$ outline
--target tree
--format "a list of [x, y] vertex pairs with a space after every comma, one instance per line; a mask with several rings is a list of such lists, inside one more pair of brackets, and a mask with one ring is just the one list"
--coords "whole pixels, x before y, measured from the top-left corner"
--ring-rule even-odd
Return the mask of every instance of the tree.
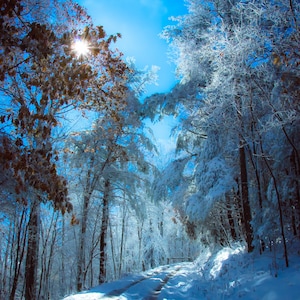
[[[18, 202], [28, 203], [30, 210], [28, 225], [27, 263], [26, 284], [25, 294], [26, 299], [36, 299], [36, 284], [38, 245], [39, 203], [46, 201], [51, 201], [56, 209], [63, 212], [71, 211], [72, 206], [68, 198], [67, 181], [58, 174], [56, 166], [59, 158], [52, 145], [53, 131], [59, 124], [59, 116], [69, 109], [74, 108], [92, 109], [96, 102], [103, 110], [116, 109], [120, 104], [114, 101], [119, 100], [125, 88], [124, 83], [125, 72], [127, 68], [121, 59], [121, 55], [111, 50], [110, 46], [112, 42], [116, 41], [117, 36], [107, 36], [102, 27], [94, 27], [83, 9], [70, 1], [64, 2], [56, 1], [47, 6], [47, 1], [41, 1], [37, 4], [20, 1], [7, 2], [1, 12], [0, 25], [2, 29], [0, 59], [1, 66], [0, 71], [2, 105], [1, 114], [2, 131], [9, 133], [16, 147], [14, 153], [9, 152], [9, 143], [5, 137], [1, 154], [6, 161], [5, 168], [12, 171], [16, 184], [15, 188]], [[90, 60], [77, 59], [71, 45], [76, 37], [86, 40], [89, 46]], [[73, 18], [76, 14], [77, 28], [62, 25], [62, 17], [66, 17], [67, 23], [74, 24]], [[52, 24], [49, 16], [57, 13], [56, 24]], [[26, 200], [23, 196], [25, 192], [30, 194]], [[68, 4], [68, 12], [64, 11]], [[97, 92], [97, 100], [94, 99]]]
[[[76, 184], [82, 187], [81, 217], [78, 249], [77, 282], [77, 290], [81, 290], [84, 286], [86, 282], [85, 274], [90, 267], [90, 263], [86, 260], [86, 243], [87, 239], [86, 234], [92, 213], [91, 208], [95, 200], [101, 210], [99, 213], [101, 220], [97, 218], [100, 230], [95, 234], [99, 239], [92, 243], [89, 251], [95, 251], [95, 245], [99, 246], [98, 257], [99, 255], [99, 273], [98, 280], [100, 284], [106, 280], [106, 261], [107, 251], [106, 242], [109, 224], [109, 211], [116, 198], [123, 197], [121, 194], [125, 193], [131, 206], [137, 209], [138, 205], [134, 203], [138, 197], [135, 193], [135, 191], [142, 181], [148, 182], [141, 174], [149, 171], [149, 165], [145, 158], [146, 152], [152, 149], [152, 145], [149, 139], [144, 136], [140, 110], [140, 103], [132, 91], [128, 91], [123, 100], [126, 104], [122, 111], [116, 111], [109, 115], [104, 115], [100, 112], [91, 130], [84, 131], [73, 135], [70, 140], [71, 147], [63, 149], [67, 155], [69, 155], [73, 162], [73, 169], [77, 177]], [[93, 257], [89, 253], [88, 257]]]
[[[200, 218], [198, 207], [201, 209], [201, 218], [205, 210], [208, 216], [219, 211], [221, 217], [217, 227], [226, 228], [226, 236], [234, 238], [238, 235], [234, 225], [241, 221], [244, 227], [243, 234], [249, 252], [261, 242], [261, 233], [265, 240], [269, 235], [272, 221], [278, 219], [274, 236], [278, 236], [282, 243], [287, 266], [286, 232], [290, 223], [295, 225], [295, 209], [292, 214], [292, 221], [283, 216], [291, 200], [291, 192], [297, 200], [299, 188], [294, 180], [286, 177], [283, 170], [287, 165], [290, 174], [297, 170], [298, 142], [294, 134], [298, 127], [298, 107], [294, 98], [298, 93], [298, 88], [294, 85], [299, 76], [296, 66], [298, 64], [297, 45], [293, 43], [298, 39], [298, 19], [295, 13], [300, 9], [297, 3], [280, 1], [275, 4], [262, 1], [249, 2], [245, 1], [209, 1], [201, 3], [192, 0], [188, 2], [189, 14], [177, 19], [177, 25], [166, 29], [163, 34], [176, 50], [178, 71], [182, 81], [170, 93], [163, 95], [154, 95], [145, 101], [151, 117], [158, 109], [161, 114], [177, 114], [181, 112], [182, 118], [177, 145], [181, 155], [173, 164], [178, 166], [179, 186], [170, 184], [175, 188], [174, 195], [180, 191], [180, 199], [192, 199], [184, 202], [181, 208], [183, 215], [189, 216], [188, 212], [195, 217], [192, 224], [187, 222], [193, 236]], [[207, 182], [205, 175], [214, 177], [214, 186], [212, 190], [205, 189]], [[273, 208], [268, 229], [264, 225], [271, 202]], [[272, 141], [280, 135], [280, 146], [272, 144]], [[282, 160], [286, 163], [279, 166], [276, 162]], [[189, 174], [188, 185], [183, 178]], [[292, 157], [293, 168], [287, 157]], [[282, 179], [290, 184], [279, 184]], [[283, 76], [284, 68], [289, 75]], [[215, 175], [209, 170], [217, 170]], [[228, 219], [224, 218], [224, 208]], [[254, 216], [252, 210], [259, 211]], [[282, 154], [287, 150], [289, 155]], [[208, 218], [205, 225], [210, 224]], [[269, 192], [275, 189], [276, 193]], [[231, 178], [229, 183], [226, 178]]]

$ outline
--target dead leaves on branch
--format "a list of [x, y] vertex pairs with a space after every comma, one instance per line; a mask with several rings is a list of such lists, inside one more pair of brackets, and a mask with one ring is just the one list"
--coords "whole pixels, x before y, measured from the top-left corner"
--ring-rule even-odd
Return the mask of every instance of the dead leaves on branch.
[[67, 185], [67, 181], [62, 177], [57, 174], [56, 163], [58, 156], [50, 149], [43, 148], [35, 149], [25, 147], [22, 139], [18, 138], [14, 141], [11, 140], [7, 137], [2, 137], [0, 151], [0, 163], [2, 168], [7, 171], [12, 173], [16, 196], [16, 200], [24, 204], [26, 203], [24, 196], [25, 194], [34, 190], [41, 202], [52, 201], [54, 208], [63, 212], [72, 210], [72, 206], [68, 198]]
[[[0, 24], [3, 35], [0, 39], [0, 82], [11, 111], [0, 114], [0, 123], [10, 129], [14, 137], [4, 138], [0, 147], [1, 164], [7, 170], [12, 172], [15, 183], [15, 190], [17, 201], [26, 204], [22, 194], [30, 190], [34, 190], [42, 201], [52, 201], [55, 208], [64, 212], [72, 209], [68, 196], [67, 183], [65, 179], [58, 175], [56, 164], [59, 159], [52, 147], [53, 130], [59, 123], [57, 115], [67, 107], [100, 111], [116, 118], [116, 111], [121, 110], [126, 104], [123, 99], [127, 91], [126, 82], [129, 69], [122, 59], [122, 54], [115, 50], [111, 50], [111, 44], [117, 41], [121, 34], [107, 36], [102, 26], [94, 27], [86, 27], [82, 30], [76, 30], [63, 34], [54, 32], [49, 25], [36, 22], [26, 23], [24, 27], [16, 25], [17, 12], [22, 10], [22, 1], [9, 1], [10, 5], [6, 4], [0, 13], [1, 20], [6, 20]], [[87, 41], [89, 48], [88, 56], [77, 58], [71, 49], [74, 38], [79, 38]], [[80, 9], [78, 5], [78, 15], [80, 19]]]

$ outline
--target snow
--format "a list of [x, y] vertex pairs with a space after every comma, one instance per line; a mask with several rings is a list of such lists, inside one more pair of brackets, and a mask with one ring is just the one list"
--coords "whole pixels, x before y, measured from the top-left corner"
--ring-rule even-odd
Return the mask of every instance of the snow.
[[128, 275], [117, 281], [104, 284], [93, 288], [88, 291], [66, 297], [62, 300], [83, 300], [116, 299], [122, 300], [137, 299], [179, 300], [187, 299], [192, 300], [211, 299], [215, 300], [222, 299], [267, 300], [300, 300], [300, 257], [298, 253], [290, 257], [290, 268], [284, 268], [284, 261], [282, 257], [275, 257], [273, 253], [266, 251], [263, 255], [245, 253], [244, 248], [240, 246], [232, 248], [227, 247], [213, 253], [208, 250], [202, 253], [196, 261], [163, 266], [138, 274]]

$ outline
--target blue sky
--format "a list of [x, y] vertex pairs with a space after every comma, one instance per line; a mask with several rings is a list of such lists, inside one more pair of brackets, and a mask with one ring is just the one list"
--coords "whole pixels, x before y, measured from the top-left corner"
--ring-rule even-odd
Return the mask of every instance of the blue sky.
[[120, 51], [124, 53], [125, 57], [134, 57], [136, 61], [136, 66], [141, 69], [145, 67], [155, 65], [160, 67], [158, 83], [158, 86], [149, 86], [147, 90], [147, 95], [157, 92], [167, 92], [175, 83], [176, 78], [174, 72], [176, 67], [170, 61], [168, 57], [168, 47], [167, 42], [158, 36], [166, 25], [171, 25], [175, 23], [168, 18], [172, 16], [184, 15], [187, 11], [184, 0], [78, 0], [78, 3], [85, 7], [92, 18], [95, 25], [103, 25], [105, 30], [109, 34], [121, 33], [122, 39], [116, 44]]
[[[123, 52], [125, 57], [134, 57], [137, 68], [142, 69], [147, 66], [150, 68], [153, 64], [161, 68], [158, 73], [158, 85], [154, 85], [148, 86], [146, 96], [156, 93], [162, 93], [170, 91], [176, 82], [175, 69], [175, 65], [169, 59], [167, 42], [159, 37], [165, 26], [176, 24], [172, 21], [168, 19], [172, 16], [180, 16], [187, 13], [187, 8], [184, 0], [76, 0], [79, 4], [86, 8], [88, 13], [92, 18], [95, 25], [102, 25], [108, 34], [112, 34], [121, 33], [122, 37], [117, 44], [118, 49]], [[158, 146], [162, 152], [168, 152], [175, 147], [175, 139], [170, 137], [170, 131], [176, 122], [172, 117], [166, 117], [160, 123], [152, 124], [148, 121], [145, 123], [153, 130]]]

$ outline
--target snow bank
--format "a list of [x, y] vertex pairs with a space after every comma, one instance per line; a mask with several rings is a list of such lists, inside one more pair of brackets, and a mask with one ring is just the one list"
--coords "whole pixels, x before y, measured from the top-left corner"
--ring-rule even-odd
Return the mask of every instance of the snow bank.
[[203, 269], [203, 280], [207, 283], [205, 295], [204, 299], [239, 299], [252, 300], [256, 299], [263, 300], [279, 300], [287, 299], [300, 300], [300, 255], [293, 255], [290, 259], [290, 268], [284, 267], [284, 257], [274, 257], [274, 253], [266, 252], [261, 255], [255, 253], [251, 254], [245, 253], [242, 247], [238, 247], [234, 249], [227, 248], [222, 249], [210, 257], [209, 261], [205, 265]]
[[[158, 284], [163, 286], [156, 295], [158, 300], [182, 300], [186, 299], [193, 300], [209, 299], [214, 300], [224, 299], [265, 300], [300, 300], [300, 257], [298, 253], [290, 257], [290, 267], [285, 269], [283, 257], [275, 257], [273, 253], [267, 251], [261, 255], [255, 253], [249, 254], [245, 253], [244, 248], [238, 245], [233, 248], [227, 247], [213, 253], [207, 251], [202, 253], [196, 261], [192, 263], [182, 263], [169, 266], [160, 267], [137, 275], [131, 275], [121, 280], [98, 286], [89, 291], [64, 298], [64, 300], [87, 300], [110, 299], [147, 299], [146, 295], [151, 295], [151, 292], [155, 292], [155, 288]], [[171, 272], [172, 274], [166, 282], [162, 284], [162, 279]], [[122, 294], [114, 296], [118, 291], [122, 291]], [[128, 289], [123, 288], [129, 285]], [[143, 279], [147, 276], [147, 280]]]

